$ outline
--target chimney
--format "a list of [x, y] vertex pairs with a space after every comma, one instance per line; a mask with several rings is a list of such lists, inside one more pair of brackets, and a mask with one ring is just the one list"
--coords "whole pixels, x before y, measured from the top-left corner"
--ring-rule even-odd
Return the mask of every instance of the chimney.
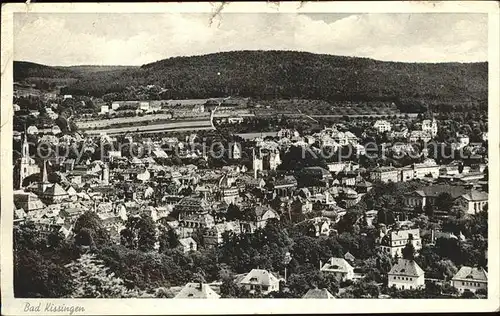
[[331, 257], [330, 260], [330, 264], [333, 265], [333, 259], [335, 258]]
[[320, 269], [321, 271], [322, 266], [322, 262], [320, 259], [319, 263]]
[[197, 286], [198, 284], [198, 289], [201, 291], [203, 288], [203, 284], [200, 280], [200, 282], [198, 282]]

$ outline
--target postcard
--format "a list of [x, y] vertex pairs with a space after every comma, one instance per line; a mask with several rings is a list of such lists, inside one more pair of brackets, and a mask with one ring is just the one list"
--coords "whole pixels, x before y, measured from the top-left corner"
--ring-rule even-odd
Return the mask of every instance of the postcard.
[[148, 315], [312, 313], [472, 312], [499, 311], [499, 243], [499, 7], [495, 2], [469, 1], [303, 2], [137, 3], [28, 3], [2, 5], [1, 80], [1, 308], [4, 315]]

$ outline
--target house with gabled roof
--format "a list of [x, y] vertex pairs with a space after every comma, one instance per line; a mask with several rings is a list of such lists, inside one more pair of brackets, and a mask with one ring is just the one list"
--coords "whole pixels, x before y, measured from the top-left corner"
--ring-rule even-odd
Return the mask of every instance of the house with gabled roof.
[[354, 268], [343, 258], [337, 258], [331, 257], [330, 260], [323, 265], [322, 265], [320, 261], [320, 271], [327, 273], [333, 274], [339, 282], [347, 280], [352, 280], [354, 277]]
[[488, 275], [486, 271], [481, 267], [476, 267], [462, 266], [458, 272], [454, 275], [451, 281], [452, 286], [456, 288], [461, 293], [465, 291], [475, 292], [480, 289], [487, 290], [488, 286]]
[[253, 208], [253, 210], [255, 214], [255, 225], [259, 228], [264, 228], [267, 223], [267, 221], [274, 218], [279, 219], [279, 214], [270, 207], [267, 207], [262, 205], [258, 205]]
[[488, 203], [488, 193], [483, 191], [474, 190], [470, 190], [470, 191], [458, 197], [457, 202], [461, 204], [463, 209], [467, 211], [467, 213], [471, 214], [475, 214], [483, 210], [483, 209]]
[[420, 231], [417, 227], [416, 229], [393, 229], [391, 230], [381, 238], [379, 245], [382, 252], [394, 257], [397, 255], [401, 257], [403, 248], [410, 242], [413, 244], [414, 249], [418, 252], [422, 248], [422, 244], [420, 235]]
[[309, 289], [307, 293], [301, 298], [305, 299], [335, 299], [335, 297], [326, 289], [324, 288], [320, 289], [317, 288], [313, 289]]
[[397, 263], [391, 269], [388, 273], [388, 287], [395, 287], [402, 290], [409, 289], [417, 289], [425, 287], [425, 273], [417, 263], [413, 260], [404, 259], [400, 258]]
[[241, 281], [239, 281], [239, 285], [250, 291], [251, 293], [257, 290], [264, 294], [275, 291], [279, 291], [279, 285], [280, 279], [270, 272], [266, 270], [260, 269], [252, 269], [249, 273], [245, 275]]
[[185, 253], [187, 253], [191, 251], [196, 251], [197, 249], [197, 245], [196, 241], [192, 238], [190, 237], [186, 237], [188, 238], [183, 238], [179, 239], [179, 248]]
[[195, 298], [202, 299], [219, 299], [220, 297], [209, 285], [199, 282], [195, 282], [197, 283], [191, 282], [193, 283], [187, 283], [181, 290], [173, 299], [191, 299]]

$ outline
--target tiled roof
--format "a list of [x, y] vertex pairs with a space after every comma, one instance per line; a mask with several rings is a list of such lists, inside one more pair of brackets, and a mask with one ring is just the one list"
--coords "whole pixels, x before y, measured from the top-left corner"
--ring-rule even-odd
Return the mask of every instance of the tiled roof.
[[301, 298], [310, 299], [334, 299], [335, 297], [326, 289], [311, 289]]
[[452, 279], [455, 280], [455, 279], [462, 280], [472, 280], [487, 281], [488, 276], [486, 271], [482, 268], [464, 266], [460, 268], [460, 269], [455, 275]]
[[182, 289], [174, 298], [179, 299], [179, 298], [183, 299], [190, 298], [205, 298], [216, 299], [220, 298], [220, 295], [216, 293], [208, 284], [198, 283], [187, 283]]
[[54, 184], [45, 190], [44, 195], [55, 196], [62, 196], [67, 195], [67, 193], [58, 183]]
[[186, 238], [183, 238], [179, 239], [179, 243], [183, 245], [182, 246], [186, 247], [190, 247], [192, 245], [190, 244], [196, 245], [196, 243], [194, 239], [190, 237]]
[[454, 199], [466, 193], [466, 189], [464, 187], [452, 185], [441, 185], [437, 184], [439, 185], [432, 185], [423, 187], [418, 190], [414, 191], [415, 192], [423, 196], [428, 197], [436, 197], [440, 195], [442, 193], [449, 193], [453, 199]]
[[392, 268], [388, 274], [391, 275], [395, 275], [393, 274], [407, 276], [418, 277], [424, 274], [424, 272], [416, 262], [412, 260], [403, 259], [399, 259], [398, 263], [392, 267]]
[[279, 282], [278, 278], [268, 271], [267, 270], [257, 269], [252, 269], [240, 282], [240, 284], [256, 284], [266, 286]]
[[326, 270], [329, 271], [334, 271], [347, 273], [348, 271], [353, 269], [353, 267], [343, 258], [333, 258], [332, 256], [328, 262], [324, 264], [321, 268], [322, 271]]
[[462, 195], [463, 198], [470, 201], [483, 201], [488, 200], [488, 193], [481, 191], [474, 190]]

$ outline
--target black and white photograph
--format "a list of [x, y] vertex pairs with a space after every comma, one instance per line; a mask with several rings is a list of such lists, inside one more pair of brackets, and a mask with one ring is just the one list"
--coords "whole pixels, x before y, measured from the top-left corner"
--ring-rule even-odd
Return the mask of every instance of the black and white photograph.
[[[498, 67], [498, 29], [498, 5], [479, 2], [481, 10], [465, 3], [440, 4], [378, 3], [394, 11], [366, 10], [353, 3], [331, 4], [331, 10], [315, 9], [314, 3], [253, 3], [263, 10], [244, 11], [250, 4], [225, 3], [143, 4], [152, 10], [120, 10], [120, 4], [64, 6], [31, 4], [32, 9], [14, 6], [1, 28], [10, 23], [10, 47], [2, 41], [2, 89], [10, 88], [8, 96], [2, 90], [2, 296], [10, 298], [2, 306], [2, 314], [47, 315], [83, 315], [87, 313], [148, 313], [147, 306], [164, 306], [149, 313], [182, 314], [191, 305], [200, 307], [197, 313], [217, 313], [217, 304], [244, 304], [231, 312], [265, 311], [264, 304], [298, 306], [312, 313], [315, 303], [327, 312], [366, 310], [372, 304], [381, 312], [393, 303], [422, 310], [457, 311], [470, 309], [495, 311], [499, 306], [498, 239]], [[113, 308], [113, 300], [103, 300], [108, 309], [100, 311], [98, 299], [124, 299], [134, 305]]]

